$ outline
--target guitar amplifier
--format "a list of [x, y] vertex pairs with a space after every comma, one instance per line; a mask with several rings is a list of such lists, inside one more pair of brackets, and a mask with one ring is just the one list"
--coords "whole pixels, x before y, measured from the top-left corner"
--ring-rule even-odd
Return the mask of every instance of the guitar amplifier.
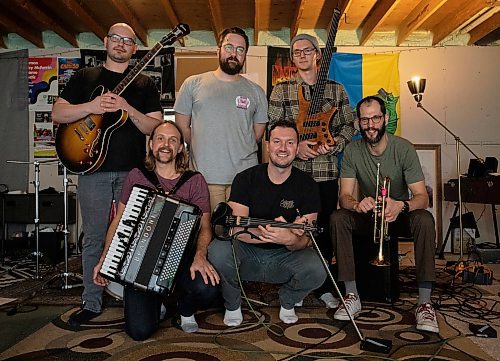
[[[34, 223], [35, 215], [35, 194], [30, 193], [26, 194], [3, 194], [3, 201], [4, 219], [5, 223], [11, 223], [30, 224]], [[44, 224], [55, 224], [64, 223], [64, 194], [60, 193], [58, 194], [39, 194], [39, 223]], [[76, 194], [71, 192], [68, 195], [68, 223], [72, 224], [76, 222]]]

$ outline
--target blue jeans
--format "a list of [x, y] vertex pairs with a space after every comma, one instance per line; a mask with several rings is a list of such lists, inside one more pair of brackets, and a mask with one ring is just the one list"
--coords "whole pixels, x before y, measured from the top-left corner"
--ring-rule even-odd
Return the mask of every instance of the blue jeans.
[[101, 312], [103, 287], [95, 285], [93, 281], [93, 270], [99, 259], [102, 253], [105, 241], [106, 234], [110, 218], [110, 211], [113, 200], [119, 202], [123, 181], [129, 172], [96, 172], [96, 173], [80, 176], [78, 182], [78, 197], [80, 205], [84, 235], [82, 251], [83, 280], [84, 290], [82, 296], [83, 308], [95, 312]]
[[[162, 297], [157, 294], [134, 289], [130, 287], [125, 287], [124, 292], [125, 331], [133, 339], [138, 341], [147, 339], [159, 328]], [[219, 292], [218, 286], [212, 286], [212, 283], [205, 284], [200, 273], [196, 271], [194, 280], [191, 279], [189, 268], [187, 268], [179, 274], [179, 278], [176, 283], [181, 292], [178, 302], [178, 310], [181, 316], [188, 317], [192, 315], [199, 310], [208, 308], [215, 300]]]
[[[273, 249], [266, 249], [240, 241], [233, 241], [234, 247], [241, 280], [263, 282], [274, 284], [282, 284], [279, 293], [280, 305], [286, 309], [292, 309], [296, 303], [304, 299], [309, 293], [322, 285], [326, 278], [326, 273], [316, 251], [312, 248], [307, 248], [297, 251], [290, 251], [284, 247]], [[241, 293], [238, 281], [235, 262], [232, 252], [231, 242], [214, 239], [209, 246], [208, 259], [215, 267], [221, 278], [221, 285], [225, 308], [229, 310], [236, 310], [241, 304]]]

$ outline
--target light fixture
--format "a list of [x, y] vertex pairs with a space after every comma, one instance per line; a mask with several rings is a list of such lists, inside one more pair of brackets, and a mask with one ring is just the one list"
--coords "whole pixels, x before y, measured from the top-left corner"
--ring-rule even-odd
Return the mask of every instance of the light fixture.
[[407, 83], [411, 93], [414, 97], [415, 100], [418, 104], [422, 99], [422, 93], [424, 93], [426, 84], [426, 79], [423, 79], [419, 77], [414, 77], [409, 81]]
[[[462, 142], [460, 138], [456, 135], [448, 128], [428, 111], [423, 106], [421, 102], [426, 85], [426, 80], [419, 77], [414, 77], [409, 81], [407, 83], [410, 91], [417, 103], [417, 107], [422, 109], [425, 112], [433, 119], [450, 134], [454, 137], [456, 145], [456, 170], [458, 183], [459, 213], [460, 217], [458, 217], [460, 230], [460, 260], [463, 256], [463, 243], [462, 202], [461, 182], [460, 161], [460, 144], [462, 144], [475, 158], [481, 162], [485, 162], [475, 154], [467, 145]], [[441, 259], [443, 258], [443, 254], [446, 243], [444, 243], [439, 254]]]

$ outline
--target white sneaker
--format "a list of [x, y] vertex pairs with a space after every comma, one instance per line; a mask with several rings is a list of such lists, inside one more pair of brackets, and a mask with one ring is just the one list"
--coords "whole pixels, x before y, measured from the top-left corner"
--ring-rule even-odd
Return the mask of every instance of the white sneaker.
[[319, 297], [319, 299], [325, 303], [326, 308], [337, 308], [339, 305], [339, 300], [333, 296], [333, 294], [329, 292], [326, 292]]
[[194, 315], [186, 317], [185, 317], [181, 315], [181, 327], [184, 332], [188, 333], [192, 333], [196, 332], [200, 329], [199, 328]]
[[[349, 312], [349, 313], [353, 319], [360, 313], [362, 308], [360, 300], [358, 296], [352, 293], [348, 293], [344, 298], [344, 301]], [[341, 302], [340, 306], [334, 315], [334, 319], [339, 320], [346, 321], [350, 320], [349, 316], [347, 313], [346, 309]]]
[[303, 305], [303, 300], [300, 301], [296, 303], [295, 302], [295, 307], [302, 307]]
[[439, 328], [435, 311], [430, 303], [426, 303], [418, 306], [416, 310], [416, 315], [415, 313], [417, 325], [416, 326], [417, 330], [426, 331], [437, 333], [439, 333]]
[[234, 326], [238, 326], [242, 323], [243, 319], [242, 313], [241, 310], [241, 306], [237, 309], [232, 311], [226, 309], [224, 319], [224, 324], [231, 327]]
[[279, 318], [286, 324], [293, 324], [297, 322], [298, 321], [298, 317], [295, 313], [294, 308], [288, 310], [282, 307], [281, 308], [279, 314]]

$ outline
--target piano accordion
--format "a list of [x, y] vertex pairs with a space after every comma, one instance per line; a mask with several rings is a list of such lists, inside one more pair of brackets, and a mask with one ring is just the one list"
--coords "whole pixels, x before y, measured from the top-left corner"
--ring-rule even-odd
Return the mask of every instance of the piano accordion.
[[170, 293], [173, 289], [178, 271], [191, 256], [199, 228], [202, 212], [198, 207], [158, 193], [148, 188], [141, 186], [134, 186], [109, 247], [100, 271], [101, 276], [124, 285], [130, 285], [136, 289], [153, 292], [163, 295]]

